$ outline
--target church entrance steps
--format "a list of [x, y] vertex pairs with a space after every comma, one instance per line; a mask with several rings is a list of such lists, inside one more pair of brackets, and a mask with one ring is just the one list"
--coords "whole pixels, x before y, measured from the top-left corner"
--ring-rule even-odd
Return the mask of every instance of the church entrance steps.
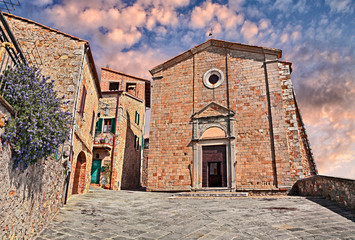
[[172, 196], [173, 198], [178, 197], [214, 197], [212, 198], [221, 197], [225, 197], [229, 198], [234, 197], [246, 197], [248, 196], [248, 192], [233, 192], [211, 191], [199, 191], [197, 192], [183, 192], [177, 193]]
[[236, 192], [247, 192], [249, 196], [266, 196], [277, 195], [275, 196], [282, 195], [288, 195], [290, 188], [282, 188], [264, 189], [248, 189], [245, 188], [241, 189], [237, 189]]

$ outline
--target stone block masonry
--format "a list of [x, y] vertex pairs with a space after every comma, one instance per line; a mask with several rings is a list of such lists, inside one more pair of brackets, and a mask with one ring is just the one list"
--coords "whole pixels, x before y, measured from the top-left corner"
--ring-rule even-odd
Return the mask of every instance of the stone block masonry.
[[[91, 52], [88, 42], [78, 38], [43, 25], [30, 20], [9, 14], [4, 14], [13, 33], [24, 51], [33, 49], [35, 45], [38, 50], [37, 60], [42, 63], [40, 66], [42, 74], [54, 81], [54, 89], [57, 91], [58, 97], [64, 96], [64, 100], [69, 103], [61, 107], [72, 113], [74, 118], [74, 131], [70, 137], [71, 139], [64, 144], [64, 150], [70, 155], [71, 165], [69, 165], [71, 172], [68, 190], [68, 198], [71, 194], [87, 192], [89, 187], [92, 161], [93, 131], [91, 131], [98, 108], [98, 103], [101, 92], [96, 71]], [[35, 63], [32, 59], [28, 59], [30, 65]], [[60, 170], [57, 174], [62, 174]]]
[[[64, 158], [56, 160], [50, 158], [45, 161], [39, 161], [22, 172], [12, 168], [9, 152], [6, 146], [2, 146], [3, 155], [0, 163], [1, 167], [0, 178], [4, 181], [0, 187], [1, 199], [1, 230], [2, 238], [27, 239], [32, 237], [42, 229], [58, 210], [62, 203], [64, 194], [63, 190], [66, 177], [64, 170], [68, 165], [67, 172], [71, 172], [68, 189], [68, 198], [71, 194], [88, 192], [92, 159], [93, 131], [91, 131], [98, 108], [98, 100], [101, 95], [98, 79], [89, 44], [87, 41], [75, 37], [24, 18], [4, 13], [12, 32], [23, 50], [32, 50], [35, 44], [40, 56], [36, 56], [39, 61], [41, 72], [44, 76], [49, 77], [54, 81], [54, 87], [60, 97], [64, 96], [64, 100], [70, 103], [61, 107], [72, 113], [74, 123], [71, 139], [65, 143], [62, 153]], [[30, 65], [35, 64], [32, 60], [28, 59]], [[68, 163], [69, 156], [72, 161]]]
[[[45, 161], [39, 161], [35, 164], [30, 166], [24, 171], [13, 168], [13, 162], [11, 159], [11, 151], [8, 145], [0, 141], [0, 177], [1, 181], [0, 188], [0, 239], [28, 239], [34, 236], [50, 221], [60, 208], [62, 203], [62, 191], [64, 180], [63, 168], [57, 160], [50, 158]], [[0, 96], [0, 134], [3, 133], [6, 119], [12, 118], [14, 113], [11, 106]]]
[[292, 195], [309, 196], [318, 196], [326, 198], [336, 202], [351, 209], [355, 210], [355, 180], [333, 177], [318, 175], [309, 178], [298, 180], [293, 187], [291, 193]]

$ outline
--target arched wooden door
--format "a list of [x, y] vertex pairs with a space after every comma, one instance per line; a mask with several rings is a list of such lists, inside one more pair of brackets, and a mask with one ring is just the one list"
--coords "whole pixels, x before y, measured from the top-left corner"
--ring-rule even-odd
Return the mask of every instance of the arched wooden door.
[[80, 152], [78, 156], [75, 170], [73, 186], [72, 194], [79, 194], [83, 193], [85, 186], [86, 168], [86, 158], [84, 152]]

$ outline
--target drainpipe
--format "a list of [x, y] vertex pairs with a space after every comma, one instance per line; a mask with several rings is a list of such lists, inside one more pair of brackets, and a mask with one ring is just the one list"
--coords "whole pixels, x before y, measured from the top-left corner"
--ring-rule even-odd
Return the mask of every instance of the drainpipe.
[[[116, 121], [114, 134], [113, 141], [113, 147], [111, 153], [111, 166], [110, 183], [110, 189], [112, 190], [114, 186], [113, 184], [112, 177], [113, 170], [114, 156], [115, 149], [116, 135], [118, 124], [117, 125], [118, 118], [118, 114], [119, 102], [120, 94], [122, 93], [118, 93], [117, 96], [117, 102], [116, 106], [115, 121]], [[118, 185], [117, 188], [119, 187]]]
[[[139, 184], [141, 188], [142, 186], [142, 173], [143, 169], [144, 153], [144, 142], [145, 126], [145, 113], [146, 112], [144, 112], [142, 121], [142, 128], [143, 132], [142, 130], [141, 141], [141, 148], [142, 148], [141, 152], [140, 156], [141, 154], [140, 167], [140, 182]], [[146, 111], [146, 107], [144, 106], [144, 111], [145, 111]], [[144, 100], [144, 105], [145, 105], [145, 101]]]
[[278, 185], [277, 172], [276, 165], [275, 147], [274, 138], [273, 126], [272, 115], [271, 105], [270, 94], [269, 85], [267, 68], [267, 64], [270, 63], [278, 62], [278, 60], [272, 61], [266, 61], [266, 55], [263, 48], [261, 48], [264, 56], [263, 64], [265, 80], [266, 89], [266, 93], [268, 106], [268, 112], [270, 139], [271, 148], [272, 164], [273, 171], [274, 177], [274, 184], [277, 189]]
[[73, 125], [71, 135], [70, 151], [69, 160], [67, 167], [67, 174], [65, 182], [64, 189], [63, 205], [66, 204], [68, 195], [69, 185], [71, 170], [71, 165], [73, 161], [73, 145], [75, 129], [76, 121], [75, 123], [76, 117], [77, 109], [79, 98], [80, 89], [82, 80], [82, 73], [83, 71], [85, 58], [88, 50], [88, 46], [85, 42], [84, 49], [84, 53], [82, 57], [80, 70], [79, 71], [79, 79], [76, 95], [75, 103], [73, 113], [73, 119], [72, 117]]
[[229, 89], [228, 68], [228, 57], [227, 48], [225, 48], [225, 57], [226, 79], [226, 85], [227, 103], [228, 112], [227, 121], [227, 127], [228, 145], [228, 150], [226, 154], [227, 154], [230, 166], [229, 169], [229, 182], [230, 186], [228, 187], [232, 188], [233, 183], [232, 182], [232, 176], [233, 166], [235, 166], [235, 163], [232, 163], [231, 160], [232, 159], [231, 152], [231, 132], [230, 113], [230, 108]]

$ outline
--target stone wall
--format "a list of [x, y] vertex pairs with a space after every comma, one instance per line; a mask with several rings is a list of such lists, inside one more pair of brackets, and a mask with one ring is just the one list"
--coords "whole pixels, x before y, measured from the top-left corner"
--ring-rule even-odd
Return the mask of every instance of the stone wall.
[[[136, 189], [140, 187], [140, 171], [142, 155], [142, 146], [144, 131], [144, 124], [145, 106], [143, 101], [135, 98], [127, 93], [123, 92], [120, 98], [117, 120], [117, 137], [116, 139], [113, 168], [118, 170], [112, 174], [113, 183], [113, 189], [124, 189]], [[139, 124], [135, 122], [135, 114], [136, 110], [141, 117]], [[138, 139], [135, 139], [135, 135]]]
[[[73, 144], [73, 156], [70, 180], [68, 194], [69, 198], [73, 192], [74, 186], [77, 183], [74, 181], [76, 168], [80, 166], [81, 172], [85, 166], [83, 176], [83, 186], [84, 188], [83, 193], [88, 192], [91, 178], [91, 170], [93, 155], [92, 151], [94, 139], [95, 124], [97, 117], [98, 108], [99, 102], [99, 91], [95, 83], [94, 76], [91, 69], [88, 56], [87, 55], [83, 62], [83, 70], [80, 88], [78, 92], [79, 96], [76, 115], [75, 128], [75, 132]], [[78, 111], [80, 107], [82, 93], [84, 86], [87, 92], [85, 104], [84, 111], [83, 115], [79, 114]], [[80, 158], [87, 164], [78, 164], [78, 159]]]
[[[9, 146], [0, 141], [0, 177], [1, 181], [0, 188], [0, 239], [28, 239], [34, 236], [43, 229], [44, 226], [49, 222], [59, 209], [62, 204], [64, 177], [63, 168], [59, 162], [54, 159], [50, 158], [45, 161], [40, 161], [33, 165], [31, 165], [24, 171], [13, 168], [13, 162], [11, 159], [11, 152]], [[0, 128], [0, 132], [3, 134], [5, 119], [11, 117], [11, 107], [0, 97]]]
[[340, 204], [350, 208], [355, 209], [355, 180], [339, 178], [319, 175], [311, 177], [305, 179], [299, 180], [295, 183], [290, 193], [291, 195], [312, 196], [320, 196], [335, 201]]
[[[91, 54], [90, 48], [87, 41], [78, 38], [35, 22], [31, 20], [9, 14], [4, 14], [13, 33], [24, 51], [31, 51], [36, 47], [38, 51], [34, 59], [32, 56], [28, 60], [29, 64], [38, 65], [43, 75], [49, 77], [54, 81], [54, 88], [57, 92], [59, 97], [64, 96], [64, 100], [69, 102], [61, 107], [72, 113], [75, 118], [74, 124], [75, 134], [70, 137], [74, 139], [66, 142], [64, 148], [65, 152], [70, 152], [70, 147], [72, 151], [71, 173], [68, 193], [68, 197], [72, 195], [75, 175], [76, 167], [80, 165], [80, 169], [85, 171], [83, 183], [79, 182], [84, 188], [83, 192], [87, 192], [89, 187], [92, 159], [93, 132], [90, 132], [93, 122], [95, 123], [99, 97], [101, 93], [99, 88], [97, 76]], [[87, 91], [84, 112], [82, 116], [79, 112], [83, 88], [85, 87]], [[78, 165], [77, 161], [79, 154], [85, 163]]]

